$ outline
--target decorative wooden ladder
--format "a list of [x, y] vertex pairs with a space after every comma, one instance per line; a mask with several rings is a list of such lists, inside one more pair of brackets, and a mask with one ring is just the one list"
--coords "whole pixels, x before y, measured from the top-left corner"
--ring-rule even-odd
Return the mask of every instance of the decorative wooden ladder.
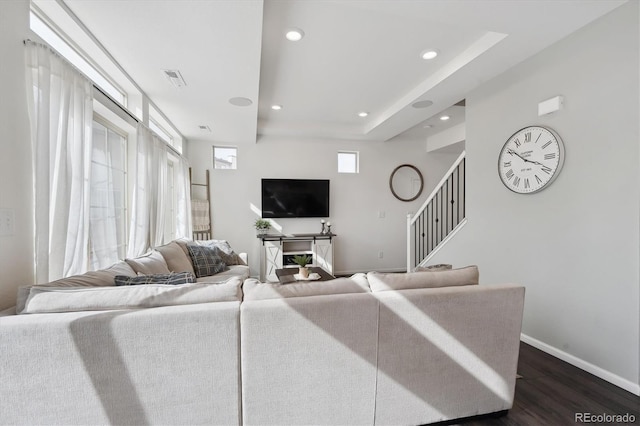
[[417, 212], [413, 215], [407, 214], [407, 272], [413, 271], [416, 266], [421, 266], [427, 263], [432, 256], [466, 224], [465, 207], [465, 152], [463, 151]]

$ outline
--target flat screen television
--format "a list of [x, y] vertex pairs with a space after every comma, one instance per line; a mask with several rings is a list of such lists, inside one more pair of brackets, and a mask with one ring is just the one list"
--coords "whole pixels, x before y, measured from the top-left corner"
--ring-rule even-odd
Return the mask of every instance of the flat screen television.
[[262, 213], [262, 218], [316, 218], [329, 217], [329, 180], [307, 179], [262, 179], [261, 193]]

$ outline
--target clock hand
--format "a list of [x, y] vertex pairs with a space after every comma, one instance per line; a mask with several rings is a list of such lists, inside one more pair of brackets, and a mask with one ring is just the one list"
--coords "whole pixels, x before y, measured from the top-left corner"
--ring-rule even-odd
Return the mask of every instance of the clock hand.
[[515, 155], [524, 161], [527, 162], [528, 160], [524, 158], [512, 149], [508, 149], [508, 151], [507, 152], [512, 155]]
[[522, 157], [522, 156], [512, 149], [508, 149], [507, 152], [512, 155], [515, 155], [527, 163], [532, 163], [537, 165], [544, 166], [543, 164], [537, 161], [530, 160], [526, 158]]

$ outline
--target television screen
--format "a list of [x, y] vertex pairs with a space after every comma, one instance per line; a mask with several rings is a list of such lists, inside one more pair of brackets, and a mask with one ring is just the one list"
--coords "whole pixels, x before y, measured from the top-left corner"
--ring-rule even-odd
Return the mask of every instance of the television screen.
[[304, 218], [325, 217], [329, 217], [329, 180], [297, 179], [262, 179], [262, 218]]

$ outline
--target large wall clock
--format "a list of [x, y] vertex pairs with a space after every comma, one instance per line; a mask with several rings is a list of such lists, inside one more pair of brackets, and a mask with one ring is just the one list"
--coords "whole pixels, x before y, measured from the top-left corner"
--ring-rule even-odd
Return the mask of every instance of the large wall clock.
[[522, 194], [531, 194], [545, 189], [557, 178], [564, 163], [564, 147], [561, 138], [551, 129], [540, 126], [530, 126], [522, 129], [513, 134], [505, 143], [498, 158], [498, 172], [502, 182], [509, 190]]

